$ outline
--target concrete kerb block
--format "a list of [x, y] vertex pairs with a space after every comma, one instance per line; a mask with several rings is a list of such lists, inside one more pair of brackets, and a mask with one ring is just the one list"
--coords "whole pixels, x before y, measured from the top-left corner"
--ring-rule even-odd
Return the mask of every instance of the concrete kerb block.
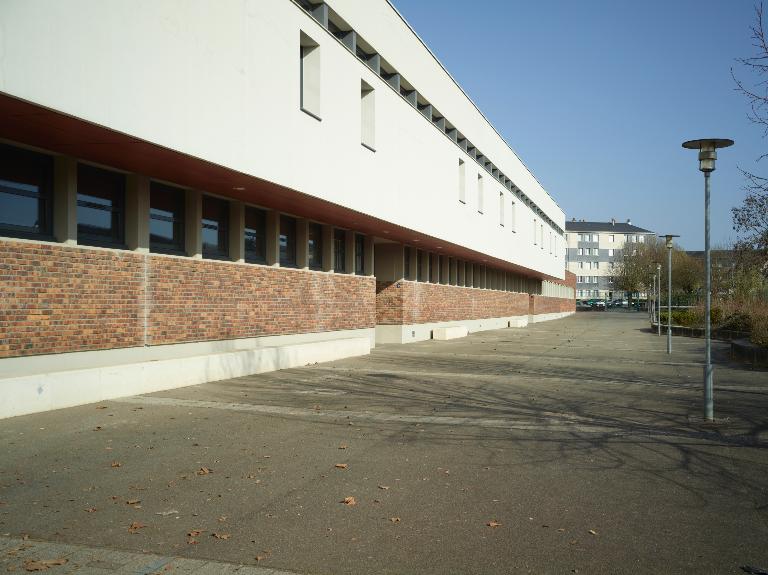
[[466, 337], [469, 333], [468, 327], [462, 326], [452, 326], [450, 327], [442, 327], [433, 329], [432, 334], [432, 339], [437, 340], [446, 340]]

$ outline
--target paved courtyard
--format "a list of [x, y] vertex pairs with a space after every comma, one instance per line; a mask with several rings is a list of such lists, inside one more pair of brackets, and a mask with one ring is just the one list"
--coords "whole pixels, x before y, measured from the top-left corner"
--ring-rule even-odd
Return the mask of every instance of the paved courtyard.
[[594, 312], [528, 327], [475, 334], [459, 340], [378, 347], [370, 356], [0, 421], [0, 568], [22, 572], [31, 560], [53, 560], [49, 573], [295, 573], [316, 574], [413, 573], [743, 573], [741, 566], [768, 569], [768, 373], [729, 363], [726, 344], [714, 344], [716, 426], [701, 422], [703, 341], [676, 337], [671, 357], [665, 353], [665, 339], [650, 333], [644, 313]]

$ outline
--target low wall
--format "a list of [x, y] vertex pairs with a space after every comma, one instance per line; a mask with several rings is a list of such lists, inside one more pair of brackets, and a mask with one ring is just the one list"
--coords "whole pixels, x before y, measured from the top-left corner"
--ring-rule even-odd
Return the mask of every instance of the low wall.
[[292, 334], [374, 328], [376, 319], [375, 278], [227, 262], [34, 242], [0, 240], [0, 358], [57, 353]]
[[376, 282], [376, 324], [381, 325], [401, 325], [435, 323], [528, 315], [528, 294], [457, 286], [400, 280], [396, 282]]
[[529, 315], [536, 316], [534, 315], [565, 314], [576, 312], [576, 300], [568, 298], [560, 298], [537, 295], [531, 295], [529, 301]]

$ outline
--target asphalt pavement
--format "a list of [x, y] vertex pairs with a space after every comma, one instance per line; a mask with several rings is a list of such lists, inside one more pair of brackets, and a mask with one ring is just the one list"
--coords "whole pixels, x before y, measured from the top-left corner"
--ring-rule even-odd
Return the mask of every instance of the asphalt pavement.
[[672, 355], [666, 355], [666, 341], [650, 331], [645, 313], [589, 312], [524, 328], [478, 333], [463, 339], [377, 347], [370, 356], [241, 378], [0, 421], [0, 569], [24, 571], [34, 560], [47, 562], [48, 573], [295, 573], [300, 574], [743, 573], [742, 567], [768, 570], [768, 372], [729, 362], [727, 343], [714, 343], [716, 424], [701, 420], [703, 341], [675, 336]]

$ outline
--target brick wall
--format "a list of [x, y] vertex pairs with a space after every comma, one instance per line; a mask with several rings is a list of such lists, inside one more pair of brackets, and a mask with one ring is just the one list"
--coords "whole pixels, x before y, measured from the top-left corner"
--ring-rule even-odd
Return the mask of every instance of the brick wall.
[[529, 312], [532, 315], [569, 312], [575, 312], [575, 299], [550, 297], [538, 295], [530, 295]]
[[0, 240], [0, 357], [105, 349], [137, 346], [365, 328], [375, 326], [375, 278], [319, 273], [213, 261], [138, 254], [130, 252]]
[[376, 323], [388, 325], [402, 325], [473, 319], [480, 319], [524, 315], [528, 314], [528, 294], [408, 281], [401, 280], [397, 282], [377, 282], [376, 307]]

